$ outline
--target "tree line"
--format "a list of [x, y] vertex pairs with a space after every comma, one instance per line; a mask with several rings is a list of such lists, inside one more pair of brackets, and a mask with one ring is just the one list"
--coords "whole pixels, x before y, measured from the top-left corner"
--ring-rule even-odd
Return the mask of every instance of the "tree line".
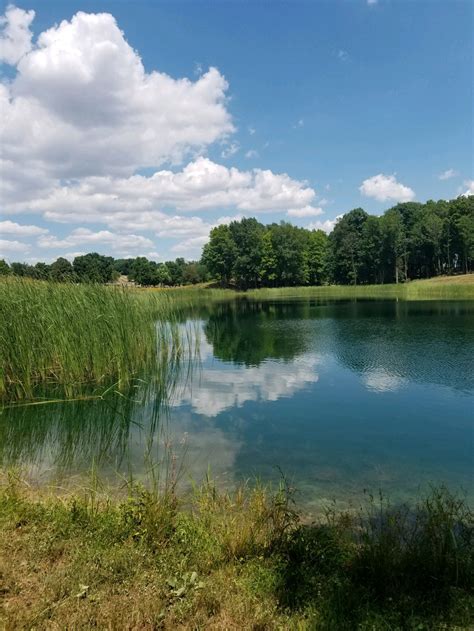
[[240, 288], [335, 284], [371, 284], [396, 283], [419, 278], [474, 271], [474, 195], [446, 201], [411, 202], [397, 204], [380, 216], [370, 215], [361, 208], [354, 209], [340, 217], [329, 236], [321, 230], [311, 230], [294, 226], [286, 222], [264, 225], [253, 218], [247, 218], [214, 228], [210, 234], [210, 240], [203, 248], [202, 261], [212, 277], [225, 285], [232, 284]]
[[192, 261], [188, 262], [181, 258], [163, 263], [157, 263], [144, 257], [119, 259], [94, 253], [91, 253], [75, 257], [72, 263], [65, 258], [60, 257], [50, 265], [40, 261], [34, 265], [18, 262], [14, 262], [9, 265], [1, 258], [0, 263], [0, 275], [13, 275], [41, 280], [52, 280], [62, 282], [111, 283], [117, 281], [122, 274], [130, 280], [141, 286], [154, 286], [158, 285], [173, 286], [206, 282], [209, 278], [207, 269], [199, 262]]
[[121, 274], [141, 286], [195, 284], [213, 279], [223, 284], [240, 288], [335, 284], [370, 284], [393, 283], [445, 274], [466, 273], [474, 270], [474, 196], [462, 196], [450, 201], [409, 202], [397, 204], [380, 216], [370, 215], [361, 208], [353, 209], [340, 218], [329, 235], [322, 231], [298, 227], [286, 222], [264, 225], [254, 218], [247, 218], [211, 229], [209, 242], [204, 246], [201, 260], [188, 262], [181, 258], [160, 264], [143, 257], [120, 259], [93, 253], [78, 256], [71, 262], [61, 257], [51, 264], [39, 262], [34, 265], [16, 262], [9, 264], [0, 259], [0, 275], [11, 274], [45, 280], [106, 283], [115, 282]]

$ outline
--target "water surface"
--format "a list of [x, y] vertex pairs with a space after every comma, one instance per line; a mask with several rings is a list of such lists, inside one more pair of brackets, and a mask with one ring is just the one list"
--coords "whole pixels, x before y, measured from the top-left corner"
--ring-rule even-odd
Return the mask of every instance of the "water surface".
[[333, 497], [344, 501], [358, 498], [364, 490], [383, 490], [398, 498], [412, 496], [431, 483], [443, 483], [472, 494], [474, 394], [474, 302], [339, 301], [303, 300], [255, 301], [242, 300], [205, 306], [190, 317], [192, 329], [200, 331], [200, 359], [193, 362], [192, 371], [184, 371], [167, 407], [152, 386], [139, 382], [127, 396], [109, 395], [103, 400], [83, 401], [4, 409], [0, 417], [0, 460], [2, 465], [19, 464], [32, 469], [41, 480], [89, 471], [91, 463], [112, 480], [117, 473], [145, 479], [151, 463], [163, 460], [165, 452], [176, 454], [172, 465], [184, 479], [200, 480], [209, 468], [219, 483], [231, 486], [245, 479], [278, 480], [281, 471], [300, 492], [300, 501], [312, 510]]

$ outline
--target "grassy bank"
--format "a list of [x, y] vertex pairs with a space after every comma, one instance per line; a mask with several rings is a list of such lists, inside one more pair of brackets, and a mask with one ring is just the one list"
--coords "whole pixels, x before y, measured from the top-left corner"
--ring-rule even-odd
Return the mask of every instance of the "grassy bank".
[[[228, 288], [220, 288], [215, 283], [211, 283], [167, 289], [159, 289], [160, 293], [165, 293], [178, 303], [193, 302], [199, 300], [227, 300], [237, 297], [245, 297], [258, 300], [287, 298], [342, 299], [358, 298], [377, 299], [428, 300], [474, 300], [474, 274], [453, 276], [442, 276], [430, 279], [416, 280], [405, 283], [377, 285], [341, 285], [286, 287], [251, 289], [245, 291]], [[153, 292], [157, 290], [143, 289], [142, 292]]]
[[441, 277], [430, 279], [413, 281], [402, 284], [343, 286], [301, 287], [252, 290], [246, 293], [249, 297], [256, 298], [302, 297], [341, 298], [398, 298], [404, 300], [474, 299], [474, 274], [454, 277]]
[[196, 491], [183, 509], [171, 490], [161, 496], [131, 487], [125, 501], [112, 500], [91, 489], [72, 496], [35, 495], [19, 482], [10, 481], [0, 493], [0, 624], [1, 628], [73, 629], [336, 629], [468, 629], [474, 621], [473, 582], [473, 517], [464, 502], [441, 488], [414, 506], [391, 507], [386, 501], [369, 502], [362, 511], [342, 514], [331, 511], [319, 523], [305, 524], [297, 517], [286, 489], [273, 494], [263, 488], [243, 488], [231, 495], [221, 494], [211, 483]]

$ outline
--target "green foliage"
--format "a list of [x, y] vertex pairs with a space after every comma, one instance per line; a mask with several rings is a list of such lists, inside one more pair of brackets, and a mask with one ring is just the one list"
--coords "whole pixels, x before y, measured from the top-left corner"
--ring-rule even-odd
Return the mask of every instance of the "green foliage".
[[0, 276], [6, 276], [12, 274], [11, 269], [4, 259], [0, 259]]
[[213, 277], [225, 284], [230, 282], [234, 267], [236, 256], [236, 247], [228, 225], [220, 225], [211, 230], [209, 243], [204, 246], [202, 257], [202, 263], [206, 265]]
[[254, 218], [249, 219], [245, 218], [240, 221], [234, 221], [229, 224], [229, 234], [234, 246], [235, 255], [232, 269], [232, 273], [238, 286], [245, 289], [250, 286], [253, 287], [258, 287], [261, 270], [262, 242], [263, 230], [263, 226]]
[[[112, 281], [113, 267], [113, 258], [104, 256], [97, 253], [91, 253], [74, 258], [73, 267], [75, 276], [80, 282], [97, 283], [106, 283]], [[59, 259], [55, 262], [61, 261], [64, 263], [65, 259]]]
[[144, 257], [115, 260], [111, 257], [102, 256], [96, 253], [90, 253], [76, 258], [72, 265], [65, 257], [60, 257], [50, 265], [40, 262], [33, 266], [23, 263], [15, 262], [10, 266], [1, 258], [0, 263], [0, 276], [11, 275], [32, 278], [38, 280], [52, 280], [58, 282], [90, 283], [105, 284], [117, 282], [120, 275], [124, 275], [137, 284], [143, 286], [177, 286], [185, 284], [197, 284], [209, 280], [208, 270], [204, 264], [192, 261], [187, 262], [182, 258], [158, 264]]
[[73, 267], [67, 259], [60, 257], [56, 261], [52, 263], [49, 269], [49, 273], [45, 279], [49, 277], [53, 280], [61, 282], [69, 281], [74, 280], [74, 272]]
[[326, 234], [321, 230], [315, 230], [308, 233], [308, 243], [306, 253], [307, 272], [308, 272], [307, 280], [309, 285], [324, 285], [327, 279], [327, 261], [328, 239]]
[[314, 231], [294, 226], [284, 222], [265, 226], [253, 219], [245, 219], [212, 229], [209, 243], [204, 247], [202, 261], [207, 265], [211, 275], [224, 284], [234, 284], [241, 289], [271, 287], [337, 284], [348, 285], [397, 283], [415, 279], [471, 271], [474, 264], [474, 196], [458, 198], [449, 202], [443, 200], [421, 204], [412, 202], [399, 204], [387, 210], [383, 216], [370, 216], [359, 207], [341, 216], [328, 238], [321, 230]]

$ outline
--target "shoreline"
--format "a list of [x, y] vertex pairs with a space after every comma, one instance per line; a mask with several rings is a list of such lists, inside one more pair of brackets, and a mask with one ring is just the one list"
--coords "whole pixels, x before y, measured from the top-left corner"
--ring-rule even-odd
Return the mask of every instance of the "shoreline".
[[374, 498], [358, 512], [337, 514], [330, 510], [319, 522], [305, 523], [293, 506], [291, 490], [283, 487], [273, 494], [262, 486], [244, 487], [232, 493], [220, 493], [211, 481], [196, 490], [190, 507], [182, 507], [171, 486], [162, 492], [149, 492], [133, 484], [121, 502], [102, 494], [94, 485], [68, 497], [37, 495], [13, 477], [0, 490], [0, 620], [7, 629], [30, 627], [38, 629], [71, 628], [190, 629], [368, 629], [380, 628], [435, 629], [467, 629], [474, 619], [472, 539], [474, 535], [472, 510], [459, 498], [442, 488], [433, 489], [430, 495], [410, 505], [393, 505], [385, 498]]

